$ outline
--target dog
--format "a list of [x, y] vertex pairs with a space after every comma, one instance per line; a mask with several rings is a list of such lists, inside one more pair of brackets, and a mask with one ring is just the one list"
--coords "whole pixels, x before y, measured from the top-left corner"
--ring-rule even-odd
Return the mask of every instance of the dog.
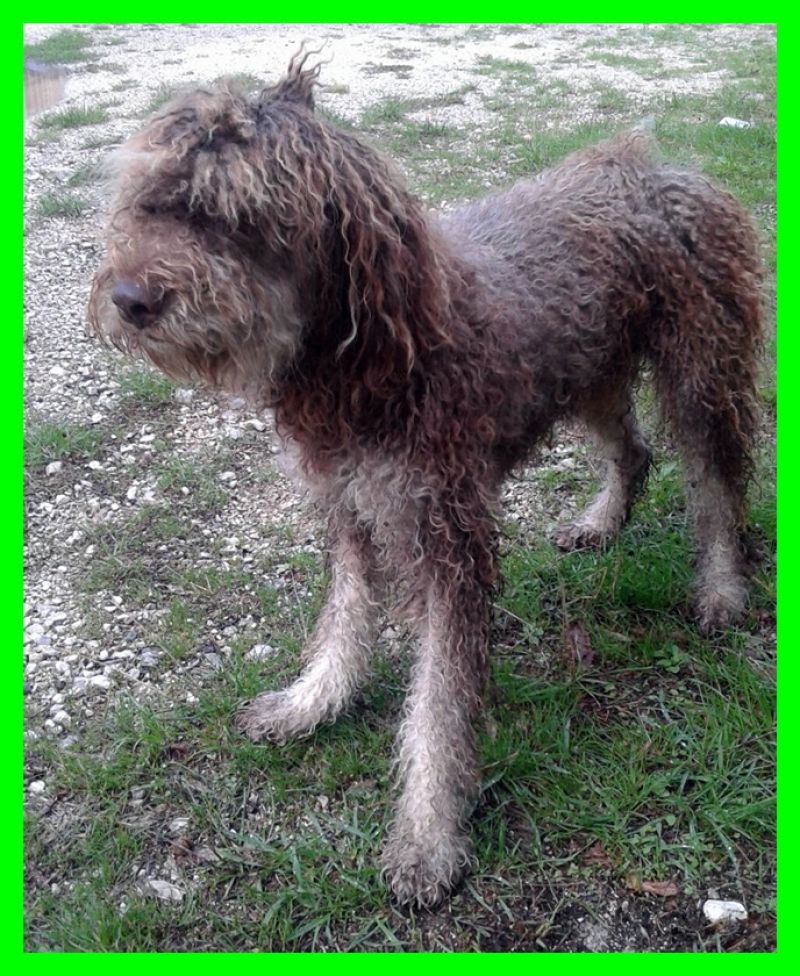
[[314, 92], [320, 68], [300, 52], [281, 81], [252, 101], [230, 86], [179, 96], [117, 151], [116, 197], [107, 232], [107, 255], [92, 284], [89, 328], [106, 342], [150, 361], [170, 376], [244, 394], [274, 414], [275, 428], [298, 476], [327, 515], [331, 576], [329, 593], [305, 651], [305, 669], [287, 689], [265, 692], [239, 710], [235, 724], [252, 739], [285, 742], [337, 717], [366, 678], [384, 602], [415, 632], [416, 656], [397, 749], [399, 798], [382, 857], [384, 875], [399, 902], [435, 906], [472, 864], [467, 822], [478, 791], [479, 767], [474, 730], [487, 674], [489, 608], [498, 577], [496, 513], [500, 486], [562, 418], [585, 421], [606, 463], [605, 483], [583, 513], [556, 533], [561, 548], [604, 546], [620, 530], [646, 477], [651, 454], [634, 417], [631, 389], [644, 366], [651, 372], [663, 415], [686, 462], [698, 565], [694, 607], [703, 630], [726, 627], [743, 611], [748, 589], [741, 534], [757, 417], [755, 389], [760, 322], [758, 242], [737, 201], [701, 176], [660, 161], [649, 134], [635, 130], [568, 157], [562, 164], [440, 217], [425, 212], [386, 158], [315, 113]]

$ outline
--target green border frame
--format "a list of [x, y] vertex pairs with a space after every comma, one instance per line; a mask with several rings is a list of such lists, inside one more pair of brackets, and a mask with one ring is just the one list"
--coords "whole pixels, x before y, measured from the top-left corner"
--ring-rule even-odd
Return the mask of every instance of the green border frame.
[[[17, 557], [22, 543], [22, 264], [17, 243], [22, 237], [21, 181], [23, 149], [21, 114], [6, 134], [7, 150], [0, 161], [5, 222], [3, 274], [8, 278], [5, 294], [13, 297], [5, 326], [0, 331], [0, 361], [6, 362], [7, 382], [0, 384], [4, 421], [0, 427], [6, 475], [0, 478], [0, 500], [5, 524], [3, 615], [10, 638], [3, 661], [6, 673], [2, 686], [8, 705], [0, 711], [5, 726], [4, 782], [12, 788], [5, 809], [5, 851], [9, 872], [2, 890], [2, 957], [21, 962], [25, 967], [58, 966], [60, 973], [109, 965], [122, 971], [148, 964], [197, 971], [228, 964], [240, 966], [251, 953], [23, 954], [21, 896], [22, 844], [19, 813], [22, 759], [20, 674], [22, 563]], [[779, 757], [779, 817], [781, 889], [777, 952], [772, 954], [613, 953], [591, 956], [582, 953], [496, 954], [387, 954], [382, 964], [369, 953], [341, 955], [258, 953], [254, 965], [277, 964], [293, 973], [322, 965], [330, 971], [357, 970], [379, 965], [385, 971], [457, 968], [461, 973], [498, 965], [512, 970], [556, 966], [560, 970], [580, 968], [627, 970], [645, 965], [662, 971], [675, 967], [677, 954], [682, 964], [737, 970], [772, 969], [797, 957], [797, 925], [792, 923], [798, 845], [793, 836], [791, 765], [796, 735], [791, 717], [781, 730]], [[779, 260], [779, 362], [784, 365], [796, 361], [797, 330], [790, 325], [797, 300], [784, 285], [786, 261], [791, 259], [796, 197], [789, 179], [779, 180], [795, 158], [792, 84], [797, 32], [793, 18], [778, 16], [777, 7], [719, 3], [662, 5], [649, 12], [648, 23], [678, 22], [773, 23], [778, 24], [778, 105], [782, 124], [778, 152], [780, 218], [778, 222]], [[376, 4], [361, 2], [338, 6], [305, 2], [303, 9], [292, 8], [304, 18], [286, 18], [292, 23], [347, 22], [373, 23], [394, 22], [390, 14], [412, 21], [469, 23], [526, 22], [567, 22], [552, 16], [555, 11], [513, 1], [494, 5], [410, 2], [379, 8], [384, 17], [375, 21]], [[21, 95], [22, 23], [125, 23], [109, 5], [88, 2], [65, 6], [51, 4], [37, 5], [25, 19], [15, 11], [3, 16], [0, 32], [1, 69], [7, 76], [6, 90]], [[781, 555], [795, 552], [792, 543], [799, 530], [788, 507], [792, 498], [794, 453], [788, 432], [796, 429], [796, 397], [779, 388], [780, 421], [778, 429], [779, 512], [782, 534]], [[192, 7], [180, 3], [143, 4], [135, 8], [143, 21], [177, 22], [186, 15], [194, 22], [220, 23], [217, 6], [195, 2]], [[642, 22], [640, 4], [617, 2], [601, 9], [584, 2], [570, 7], [570, 23]], [[779, 642], [790, 650], [797, 627], [792, 597], [794, 559], [780, 559], [780, 597]], [[226, 22], [261, 23], [276, 9], [250, 3], [238, 5]], [[794, 686], [791, 654], [779, 666], [779, 711], [784, 715]], [[159, 965], [156, 958], [163, 954], [170, 957]]]

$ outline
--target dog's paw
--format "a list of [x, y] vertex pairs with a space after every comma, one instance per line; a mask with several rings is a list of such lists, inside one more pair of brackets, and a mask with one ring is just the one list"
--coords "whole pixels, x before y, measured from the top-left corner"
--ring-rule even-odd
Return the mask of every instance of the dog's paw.
[[740, 617], [746, 605], [749, 591], [747, 574], [742, 568], [740, 558], [732, 547], [726, 549], [719, 547], [710, 552], [702, 563], [696, 585], [694, 604], [694, 611], [700, 629], [705, 633], [726, 629], [733, 625]]
[[588, 520], [578, 519], [571, 522], [560, 524], [555, 530], [552, 537], [554, 544], [559, 548], [566, 551], [585, 548], [599, 549], [606, 545], [614, 536], [615, 532], [609, 528], [600, 526]]
[[264, 692], [238, 710], [234, 718], [234, 726], [255, 742], [268, 740], [280, 744], [294, 737], [310, 733], [314, 727], [298, 709], [284, 690], [276, 692]]
[[724, 588], [718, 589], [704, 589], [698, 596], [694, 604], [694, 611], [698, 626], [704, 634], [708, 634], [727, 629], [734, 625], [741, 616], [747, 600], [747, 587], [746, 582], [742, 580], [736, 585], [730, 580]]
[[423, 908], [432, 908], [439, 904], [462, 878], [472, 863], [471, 845], [467, 835], [431, 835], [423, 841], [407, 838], [401, 831], [393, 831], [382, 855], [382, 875], [398, 903], [406, 905], [416, 905]]

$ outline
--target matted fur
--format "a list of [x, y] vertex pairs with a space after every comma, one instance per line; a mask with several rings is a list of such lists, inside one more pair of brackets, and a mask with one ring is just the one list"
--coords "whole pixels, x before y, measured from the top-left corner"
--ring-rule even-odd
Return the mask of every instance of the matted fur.
[[735, 200], [702, 177], [659, 161], [647, 134], [635, 131], [571, 156], [557, 167], [440, 218], [423, 211], [386, 158], [315, 114], [312, 96], [319, 68], [307, 69], [301, 55], [283, 80], [253, 103], [231, 88], [195, 92], [170, 103], [118, 152], [117, 196], [108, 230], [108, 255], [94, 282], [88, 317], [95, 334], [172, 374], [243, 392], [274, 411], [276, 427], [300, 475], [329, 514], [333, 585], [309, 645], [305, 672], [285, 691], [265, 693], [240, 711], [236, 723], [253, 738], [281, 741], [335, 717], [367, 675], [381, 603], [388, 596], [417, 632], [419, 649], [397, 751], [401, 795], [382, 859], [388, 880], [398, 899], [432, 905], [457, 881], [471, 860], [466, 824], [477, 790], [479, 768], [473, 730], [487, 670], [488, 608], [497, 575], [495, 510], [500, 484], [562, 417], [581, 416], [593, 432], [609, 469], [606, 484], [584, 513], [556, 534], [561, 546], [604, 544], [620, 528], [646, 475], [650, 455], [633, 417], [629, 391], [643, 364], [649, 364], [664, 414], [688, 463], [699, 569], [696, 605], [702, 627], [726, 626], [742, 609], [747, 593], [740, 538], [756, 415], [754, 383], [760, 323], [755, 233]]

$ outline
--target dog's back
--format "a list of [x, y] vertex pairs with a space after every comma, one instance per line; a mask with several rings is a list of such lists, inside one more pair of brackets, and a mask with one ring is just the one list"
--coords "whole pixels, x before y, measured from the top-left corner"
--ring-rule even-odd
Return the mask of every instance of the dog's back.
[[[650, 133], [635, 130], [571, 155], [556, 167], [446, 215], [441, 224], [466, 260], [478, 269], [493, 302], [514, 312], [494, 318], [503, 335], [499, 344], [509, 364], [515, 363], [521, 383], [526, 371], [534, 371], [530, 381], [545, 398], [547, 413], [579, 411], [602, 395], [609, 382], [630, 383], [644, 357], [652, 361], [668, 417], [680, 409], [678, 401], [702, 374], [703, 394], [692, 393], [691, 401], [703, 413], [702, 400], [708, 393], [718, 406], [726, 399], [723, 389], [752, 387], [755, 345], [760, 334], [759, 273], [756, 239], [748, 218], [735, 199], [700, 175], [662, 162]], [[750, 437], [755, 419], [748, 396], [731, 409]]]

